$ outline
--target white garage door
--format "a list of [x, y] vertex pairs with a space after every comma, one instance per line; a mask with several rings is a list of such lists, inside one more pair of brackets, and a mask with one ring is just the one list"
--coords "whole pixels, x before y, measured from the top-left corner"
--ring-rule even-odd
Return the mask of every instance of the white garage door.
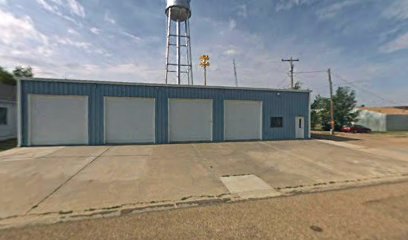
[[62, 96], [40, 95], [29, 95], [29, 120], [29, 137], [30, 145], [75, 145], [88, 144], [88, 96]]
[[212, 114], [213, 104], [212, 100], [184, 99], [169, 99], [169, 141], [172, 142], [204, 141], [212, 141]]
[[155, 143], [155, 98], [136, 98], [114, 97], [105, 97], [105, 142], [109, 144], [143, 143]]
[[229, 100], [224, 102], [224, 128], [225, 140], [262, 140], [262, 102], [256, 101], [241, 101]]

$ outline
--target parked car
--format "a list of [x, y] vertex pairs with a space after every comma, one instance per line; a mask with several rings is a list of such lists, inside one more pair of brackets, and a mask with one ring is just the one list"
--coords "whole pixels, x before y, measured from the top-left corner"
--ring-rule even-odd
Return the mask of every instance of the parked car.
[[351, 126], [344, 126], [341, 130], [341, 132], [350, 133], [371, 133], [371, 129], [365, 127], [360, 125], [353, 125]]

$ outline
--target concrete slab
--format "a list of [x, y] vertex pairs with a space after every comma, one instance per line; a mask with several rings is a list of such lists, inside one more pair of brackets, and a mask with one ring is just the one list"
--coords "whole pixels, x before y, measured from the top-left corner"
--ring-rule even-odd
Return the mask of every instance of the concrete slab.
[[85, 169], [47, 200], [42, 203], [38, 208], [33, 210], [33, 213], [56, 212], [61, 210], [66, 211], [77, 210], [96, 209], [129, 203], [136, 201], [143, 195], [140, 191], [142, 180], [147, 174], [146, 170], [147, 158], [135, 156], [123, 156], [121, 157], [100, 157], [87, 168]]
[[266, 143], [270, 146], [273, 147], [277, 150], [284, 151], [300, 158], [304, 157], [304, 160], [308, 160], [314, 164], [325, 168], [347, 177], [347, 178], [354, 177], [360, 178], [379, 177], [408, 171], [408, 166], [405, 162], [373, 154], [363, 152], [352, 149], [344, 149], [346, 148], [331, 145], [312, 140], [313, 141], [305, 141], [301, 144], [282, 142], [272, 142]]
[[237, 176], [221, 177], [221, 180], [230, 192], [239, 196], [243, 199], [257, 198], [274, 197], [282, 195], [277, 191], [257, 176], [253, 175], [247, 175], [243, 176]]
[[[194, 196], [209, 195], [213, 196], [228, 192], [220, 180], [212, 177], [208, 169], [201, 165], [191, 145], [168, 145], [153, 149], [152, 156], [144, 156], [146, 149], [142, 148], [129, 148], [136, 156], [108, 156], [115, 153], [113, 151], [101, 157], [86, 169], [79, 174], [32, 212], [36, 213], [51, 212], [106, 208], [128, 204], [151, 202], [180, 200]], [[140, 149], [140, 153], [135, 150]]]
[[77, 172], [84, 166], [94, 158], [67, 158], [63, 159], [53, 158], [43, 158], [29, 161], [4, 161], [0, 162], [0, 218], [9, 217], [15, 215], [23, 215], [68, 179]]
[[[352, 149], [311, 140], [312, 141], [288, 141], [232, 143], [187, 144], [144, 146], [82, 147], [45, 148], [36, 148], [13, 150], [0, 155], [0, 214], [0, 218], [27, 212], [32, 207], [46, 197], [48, 197], [36, 208], [29, 213], [39, 213], [109, 208], [126, 204], [181, 201], [198, 197], [217, 196], [230, 193], [220, 178], [230, 176], [252, 174], [263, 180], [271, 189], [251, 191], [246, 191], [244, 186], [238, 187], [242, 198], [270, 196], [276, 193], [274, 189], [292, 189], [305, 186], [313, 186], [340, 181], [368, 179], [374, 178], [379, 179], [390, 176], [408, 174], [408, 162], [374, 153], [365, 152], [356, 147]], [[67, 182], [66, 181], [94, 158], [98, 158]], [[66, 183], [54, 193], [52, 192], [65, 181]]]
[[15, 148], [7, 151], [1, 152], [0, 153], [0, 161], [8, 161], [23, 160], [27, 160], [44, 157], [58, 150], [60, 150], [64, 148], [65, 147], [38, 147], [34, 148]]
[[72, 147], [65, 147], [54, 152], [46, 156], [51, 158], [58, 157], [95, 157], [100, 155], [110, 148], [107, 146], [76, 146]]
[[249, 143], [235, 143], [200, 145], [195, 145], [202, 157], [206, 159], [205, 163], [210, 167], [218, 177], [236, 175], [241, 175], [252, 174], [258, 176], [274, 187], [278, 187], [295, 186], [303, 184], [312, 184], [318, 182], [325, 181], [329, 179], [341, 176], [330, 170], [304, 160], [300, 157], [291, 155], [273, 147], [266, 145], [261, 142], [251, 142]]
[[107, 151], [102, 155], [105, 156], [148, 156], [152, 155], [153, 149], [158, 147], [160, 146], [155, 146], [151, 145], [147, 146], [142, 145], [139, 145], [135, 146], [113, 146]]
[[231, 193], [238, 193], [256, 191], [272, 190], [273, 188], [258, 177], [254, 175], [245, 175], [243, 176], [237, 176], [221, 177], [220, 179]]

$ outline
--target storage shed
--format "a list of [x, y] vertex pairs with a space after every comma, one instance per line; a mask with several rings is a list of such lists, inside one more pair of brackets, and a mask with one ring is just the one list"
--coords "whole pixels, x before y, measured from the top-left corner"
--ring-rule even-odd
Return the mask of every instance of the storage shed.
[[310, 91], [220, 87], [148, 84], [75, 80], [43, 79], [19, 79], [18, 89], [19, 146], [72, 145], [152, 144], [162, 144], [184, 142], [217, 142], [228, 141], [302, 139], [310, 138]]
[[359, 108], [358, 124], [362, 125], [369, 128], [373, 131], [381, 132], [396, 131], [408, 131], [408, 107], [367, 107]]

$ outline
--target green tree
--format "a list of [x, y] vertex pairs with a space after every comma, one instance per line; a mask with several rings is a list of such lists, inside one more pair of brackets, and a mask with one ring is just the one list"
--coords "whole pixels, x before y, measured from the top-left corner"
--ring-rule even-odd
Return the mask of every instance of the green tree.
[[298, 81], [297, 81], [294, 86], [293, 89], [296, 90], [300, 90], [302, 87], [302, 83]]
[[0, 82], [4, 84], [11, 85], [16, 85], [16, 81], [13, 75], [1, 67], [0, 68]]
[[325, 130], [330, 129], [330, 100], [329, 98], [325, 98], [319, 95], [317, 95], [311, 107], [312, 109], [311, 118], [312, 122], [312, 128], [315, 129], [323, 129]]
[[[342, 126], [351, 124], [356, 121], [359, 113], [355, 109], [357, 104], [355, 91], [347, 87], [339, 87], [333, 97], [334, 103], [334, 109], [335, 129], [340, 130]], [[318, 95], [312, 105], [312, 128], [316, 129], [319, 128], [325, 130], [330, 130], [331, 126], [330, 121], [331, 121], [330, 110], [330, 99], [322, 97]]]
[[24, 77], [28, 78], [32, 78], [33, 76], [32, 68], [30, 66], [26, 67], [27, 68], [21, 66], [17, 66], [13, 71], [13, 75], [18, 78]]

